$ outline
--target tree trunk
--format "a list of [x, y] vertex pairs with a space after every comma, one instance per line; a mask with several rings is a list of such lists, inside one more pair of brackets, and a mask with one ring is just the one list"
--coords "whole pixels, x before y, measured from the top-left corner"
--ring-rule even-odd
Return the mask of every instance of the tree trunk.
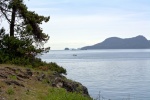
[[14, 31], [15, 23], [16, 11], [16, 7], [14, 6], [13, 5], [11, 18], [10, 29], [10, 36], [14, 37]]

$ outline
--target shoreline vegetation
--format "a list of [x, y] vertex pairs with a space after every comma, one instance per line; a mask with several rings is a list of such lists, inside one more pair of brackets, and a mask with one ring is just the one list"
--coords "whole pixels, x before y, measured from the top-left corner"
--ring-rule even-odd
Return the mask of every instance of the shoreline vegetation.
[[35, 69], [33, 68], [21, 67], [21, 66], [6, 64], [0, 64], [0, 98], [4, 100], [92, 100], [92, 99], [89, 95], [86, 87], [84, 87], [81, 83], [75, 82], [71, 80], [68, 79], [61, 74], [56, 71], [54, 71], [47, 69], [44, 67], [40, 67]]

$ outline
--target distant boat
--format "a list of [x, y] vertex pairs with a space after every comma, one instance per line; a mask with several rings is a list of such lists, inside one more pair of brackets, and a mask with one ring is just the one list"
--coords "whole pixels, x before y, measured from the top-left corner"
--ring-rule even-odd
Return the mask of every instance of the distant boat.
[[78, 56], [75, 54], [73, 54], [73, 56]]

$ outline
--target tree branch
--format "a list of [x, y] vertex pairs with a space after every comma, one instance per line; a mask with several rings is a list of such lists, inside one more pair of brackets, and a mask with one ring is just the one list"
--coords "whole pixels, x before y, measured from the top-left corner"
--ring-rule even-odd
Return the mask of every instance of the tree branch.
[[4, 10], [1, 6], [0, 9], [2, 13], [5, 17], [9, 23], [10, 25], [11, 22], [9, 18], [8, 18], [6, 14], [3, 10]]

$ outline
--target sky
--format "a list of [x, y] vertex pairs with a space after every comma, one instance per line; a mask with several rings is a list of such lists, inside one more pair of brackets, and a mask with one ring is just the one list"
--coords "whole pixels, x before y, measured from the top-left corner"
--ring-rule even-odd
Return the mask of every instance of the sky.
[[50, 38], [50, 39], [46, 45], [46, 46], [50, 46], [52, 50], [62, 50], [66, 47], [73, 48], [79, 48], [84, 46], [91, 45], [104, 41], [106, 38], [113, 37], [127, 38], [134, 37], [139, 35], [143, 35], [144, 36], [148, 39], [150, 40], [150, 0], [25, 0], [25, 5], [26, 3], [29, 10], [37, 12], [39, 14], [46, 16], [50, 16], [50, 21], [47, 23], [43, 23], [41, 26], [43, 29], [45, 33], [49, 34]]

